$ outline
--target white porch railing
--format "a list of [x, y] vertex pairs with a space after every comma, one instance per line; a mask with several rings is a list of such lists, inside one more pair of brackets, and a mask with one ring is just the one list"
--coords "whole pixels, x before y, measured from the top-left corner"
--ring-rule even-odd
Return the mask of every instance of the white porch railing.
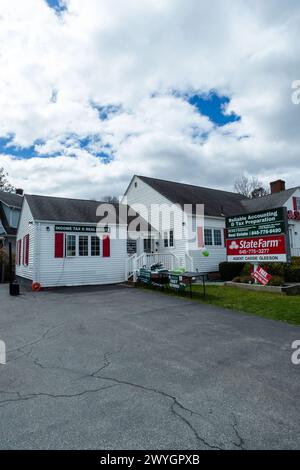
[[291, 248], [291, 255], [294, 256], [300, 256], [300, 248]]
[[145, 264], [147, 268], [154, 264], [161, 263], [166, 269], [171, 270], [176, 269], [174, 268], [179, 267], [179, 260], [175, 254], [173, 253], [145, 253], [146, 262]]
[[152, 264], [162, 263], [165, 268], [169, 270], [172, 270], [180, 266], [180, 262], [177, 256], [173, 253], [145, 253], [145, 252], [138, 256], [135, 254], [128, 257], [126, 263], [126, 277], [127, 279], [131, 278], [135, 281], [136, 280], [137, 272], [142, 267], [150, 268]]
[[185, 266], [186, 270], [192, 272], [194, 271], [194, 267], [193, 258], [187, 253], [185, 253]]

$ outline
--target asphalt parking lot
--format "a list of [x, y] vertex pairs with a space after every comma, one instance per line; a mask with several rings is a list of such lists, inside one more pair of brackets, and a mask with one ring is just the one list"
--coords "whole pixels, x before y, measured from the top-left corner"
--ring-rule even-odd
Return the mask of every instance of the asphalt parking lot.
[[300, 338], [299, 327], [230, 311], [185, 299], [132, 288], [108, 287], [93, 289], [64, 289], [54, 292], [27, 293], [16, 298], [8, 296], [7, 285], [0, 287], [0, 339], [5, 341], [7, 350], [7, 363], [0, 366], [0, 448], [5, 449], [257, 449], [300, 449], [300, 367], [291, 363], [291, 342]]

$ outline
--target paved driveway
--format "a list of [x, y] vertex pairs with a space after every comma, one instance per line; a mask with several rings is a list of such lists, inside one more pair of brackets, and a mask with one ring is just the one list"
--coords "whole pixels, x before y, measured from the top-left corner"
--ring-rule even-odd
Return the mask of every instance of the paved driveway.
[[0, 448], [40, 448], [165, 449], [181, 449], [300, 448], [300, 366], [291, 365], [291, 342], [300, 338], [300, 328], [252, 316], [236, 313], [159, 293], [128, 288], [115, 287], [78, 291], [69, 289], [53, 292], [28, 293], [16, 298], [9, 298], [6, 285], [0, 287], [0, 338], [6, 342], [8, 352], [6, 365], [0, 367]]

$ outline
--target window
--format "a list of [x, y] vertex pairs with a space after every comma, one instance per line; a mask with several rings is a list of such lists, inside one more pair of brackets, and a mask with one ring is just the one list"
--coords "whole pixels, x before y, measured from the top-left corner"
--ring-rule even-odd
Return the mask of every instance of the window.
[[205, 245], [211, 246], [213, 245], [212, 234], [212, 229], [204, 229], [204, 239]]
[[79, 256], [88, 256], [88, 236], [79, 236]]
[[74, 235], [67, 235], [66, 251], [66, 255], [71, 257], [72, 256], [76, 256], [76, 236]]
[[295, 197], [295, 210], [300, 210], [300, 197]]
[[214, 229], [214, 245], [218, 246], [222, 246], [222, 239], [221, 230], [219, 229]]
[[98, 236], [92, 236], [91, 239], [91, 256], [100, 256], [100, 240]]
[[205, 228], [204, 231], [204, 242], [206, 246], [222, 246], [222, 233], [221, 229], [217, 229]]
[[174, 231], [172, 230], [170, 230], [169, 242], [169, 246], [172, 247], [174, 246]]
[[168, 247], [169, 245], [169, 243], [168, 232], [164, 232], [164, 247]]

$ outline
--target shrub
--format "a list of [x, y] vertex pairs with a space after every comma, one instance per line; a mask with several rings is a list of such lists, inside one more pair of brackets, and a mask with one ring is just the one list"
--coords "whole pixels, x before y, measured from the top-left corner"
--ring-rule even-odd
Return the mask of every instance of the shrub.
[[282, 276], [278, 276], [276, 275], [272, 277], [268, 283], [268, 285], [273, 286], [280, 286], [284, 285], [284, 278]]
[[287, 282], [300, 282], [300, 266], [295, 265], [291, 264], [287, 264], [284, 271], [284, 277]]
[[292, 256], [291, 263], [293, 265], [295, 265], [300, 266], [300, 257], [298, 256], [294, 256], [293, 258]]
[[242, 275], [245, 275], [250, 276], [252, 271], [253, 271], [253, 264], [249, 263], [245, 263], [243, 268], [241, 272]]
[[285, 264], [283, 263], [268, 263], [263, 266], [262, 266], [270, 275], [275, 276], [284, 277], [285, 269]]
[[219, 266], [219, 270], [221, 277], [224, 281], [230, 281], [234, 278], [238, 276], [241, 272], [244, 266], [244, 263], [220, 262]]

